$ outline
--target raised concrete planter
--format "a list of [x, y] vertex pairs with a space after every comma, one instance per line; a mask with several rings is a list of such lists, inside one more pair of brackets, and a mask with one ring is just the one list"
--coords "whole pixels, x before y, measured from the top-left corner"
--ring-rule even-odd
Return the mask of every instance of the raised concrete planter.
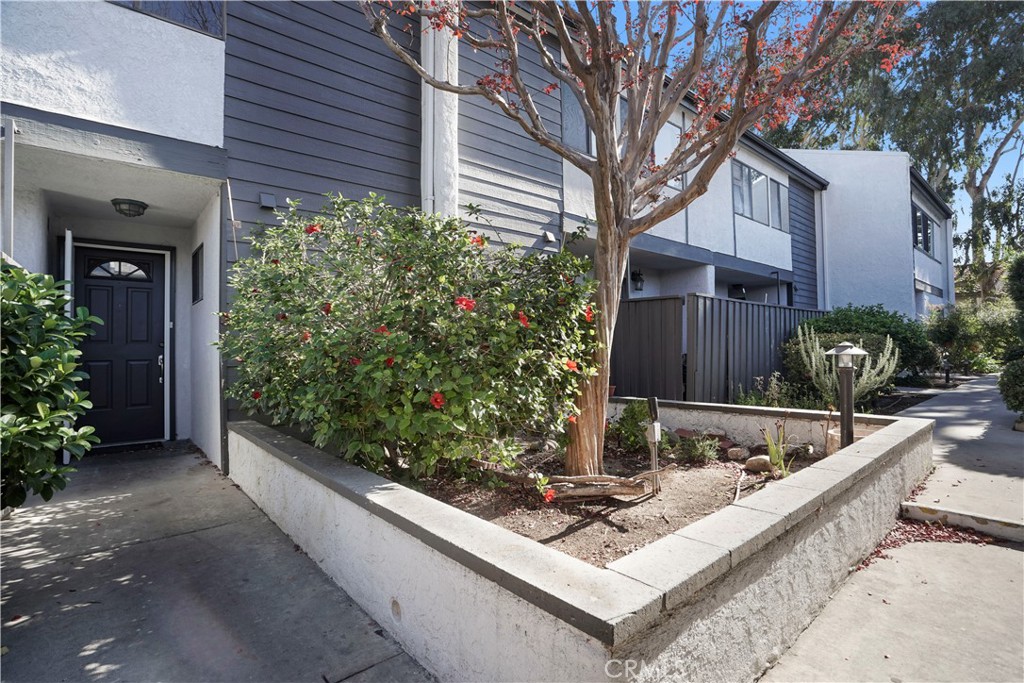
[[[424, 666], [443, 680], [591, 681], [604, 680], [742, 681], [754, 679], [794, 641], [852, 569], [893, 526], [902, 499], [931, 469], [931, 420], [870, 418], [883, 428], [851, 447], [600, 569], [345, 463], [335, 457], [252, 421], [229, 424], [230, 477], [301, 547]], [[707, 426], [689, 422], [690, 429], [721, 427], [745, 441], [773, 410], [676, 403], [662, 406], [662, 420], [700, 418]], [[789, 427], [811, 435], [823, 414], [789, 410]]]

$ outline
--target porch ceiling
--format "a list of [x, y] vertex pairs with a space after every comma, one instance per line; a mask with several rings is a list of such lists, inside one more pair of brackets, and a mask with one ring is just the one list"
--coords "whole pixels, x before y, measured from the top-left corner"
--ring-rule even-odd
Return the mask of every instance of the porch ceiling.
[[[74, 219], [81, 218], [172, 228], [191, 228], [209, 201], [218, 191], [221, 181], [213, 179], [94, 158], [37, 147], [22, 145], [15, 148], [15, 190], [43, 190], [47, 200], [50, 214]], [[114, 210], [109, 200], [117, 197], [130, 198], [145, 202], [149, 207], [144, 216], [131, 219], [120, 216]]]

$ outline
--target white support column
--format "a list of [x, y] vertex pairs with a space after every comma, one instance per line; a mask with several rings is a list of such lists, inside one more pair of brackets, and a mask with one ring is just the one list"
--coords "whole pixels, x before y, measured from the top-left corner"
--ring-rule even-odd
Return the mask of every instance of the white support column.
[[[421, 160], [421, 186], [422, 206], [425, 211], [440, 213], [444, 215], [459, 215], [458, 95], [437, 90], [424, 83], [421, 94], [422, 125]], [[427, 21], [423, 18], [421, 48], [423, 67], [438, 79], [454, 84], [458, 84], [459, 70], [458, 41], [449, 30], [439, 31], [432, 29]]]
[[2, 192], [0, 192], [0, 234], [0, 251], [14, 259], [14, 152], [16, 127], [13, 118], [3, 118], [2, 123], [4, 134], [3, 142], [2, 175]]

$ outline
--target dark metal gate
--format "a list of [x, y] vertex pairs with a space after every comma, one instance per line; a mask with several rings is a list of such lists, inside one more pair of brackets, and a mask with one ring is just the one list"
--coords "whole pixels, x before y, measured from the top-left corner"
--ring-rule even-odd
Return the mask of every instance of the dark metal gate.
[[687, 355], [686, 396], [688, 401], [727, 403], [733, 399], [739, 386], [750, 390], [756, 377], [768, 377], [772, 372], [783, 370], [780, 347], [803, 321], [822, 316], [824, 311], [801, 309], [693, 294], [686, 296], [687, 326]]
[[615, 329], [611, 360], [611, 385], [616, 386], [615, 393], [620, 396], [655, 397], [667, 400], [684, 400], [683, 337], [683, 297], [674, 296], [621, 300]]

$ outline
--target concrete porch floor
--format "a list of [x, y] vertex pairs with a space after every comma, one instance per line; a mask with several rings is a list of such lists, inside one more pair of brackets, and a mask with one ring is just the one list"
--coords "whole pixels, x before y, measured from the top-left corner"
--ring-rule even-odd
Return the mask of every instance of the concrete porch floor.
[[36, 498], [2, 523], [2, 645], [9, 649], [0, 661], [4, 681], [352, 681], [428, 681], [432, 679], [241, 492], [187, 443], [165, 448], [86, 456], [66, 489], [47, 504]]

